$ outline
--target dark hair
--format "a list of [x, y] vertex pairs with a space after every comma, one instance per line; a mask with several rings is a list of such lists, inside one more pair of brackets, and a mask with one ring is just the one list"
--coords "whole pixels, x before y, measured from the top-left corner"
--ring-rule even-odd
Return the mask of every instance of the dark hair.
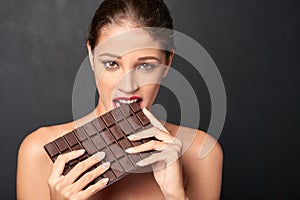
[[175, 48], [173, 38], [173, 21], [169, 10], [163, 0], [104, 0], [100, 5], [96, 11], [94, 16], [90, 24], [88, 38], [87, 40], [93, 50], [97, 44], [101, 31], [106, 25], [115, 24], [115, 23], [121, 25], [125, 23], [130, 23], [132, 26], [141, 28], [148, 27], [153, 27], [164, 28], [159, 33], [155, 32], [150, 33], [154, 39], [158, 39], [161, 43], [164, 49], [166, 49], [166, 57], [168, 58], [170, 55], [170, 51]]

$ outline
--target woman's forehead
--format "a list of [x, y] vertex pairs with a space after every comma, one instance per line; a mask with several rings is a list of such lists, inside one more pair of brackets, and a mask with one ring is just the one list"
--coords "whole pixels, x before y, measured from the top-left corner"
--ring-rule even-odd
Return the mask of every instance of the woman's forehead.
[[97, 45], [94, 50], [96, 54], [102, 54], [108, 52], [117, 55], [123, 55], [134, 51], [146, 49], [148, 50], [150, 49], [155, 50], [155, 49], [161, 52], [162, 48], [160, 43], [158, 40], [154, 40], [153, 38], [146, 30], [129, 27], [117, 26], [113, 26], [104, 30], [101, 34]]

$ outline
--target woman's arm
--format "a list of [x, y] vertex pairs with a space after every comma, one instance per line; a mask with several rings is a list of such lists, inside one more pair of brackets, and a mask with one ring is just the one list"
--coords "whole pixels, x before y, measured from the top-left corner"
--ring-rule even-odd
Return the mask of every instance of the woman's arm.
[[52, 163], [50, 159], [44, 153], [42, 141], [38, 140], [38, 135], [45, 133], [45, 128], [40, 128], [25, 138], [21, 145], [19, 149], [17, 169], [17, 199], [20, 200], [46, 200], [50, 199], [48, 187], [47, 180], [50, 174], [52, 167]]
[[[183, 164], [184, 174], [187, 178], [187, 182], [185, 190], [186, 192], [186, 196], [191, 200], [195, 199], [200, 200], [215, 200], [220, 199], [221, 188], [222, 176], [222, 172], [223, 154], [222, 149], [218, 142], [215, 139], [201, 131], [198, 131], [190, 148], [186, 151], [182, 157]], [[204, 140], [210, 144], [214, 145], [211, 149], [208, 147], [207, 151], [211, 151], [204, 157], [199, 159], [200, 148], [203, 148], [203, 142]]]

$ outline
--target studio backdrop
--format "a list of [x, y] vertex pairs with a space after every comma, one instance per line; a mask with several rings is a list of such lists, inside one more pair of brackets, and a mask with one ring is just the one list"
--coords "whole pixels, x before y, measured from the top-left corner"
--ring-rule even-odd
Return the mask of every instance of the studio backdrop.
[[[299, 177], [299, 151], [296, 142], [300, 139], [296, 125], [299, 121], [300, 110], [299, 105], [300, 96], [299, 65], [299, 1], [295, 0], [229, 0], [225, 1], [217, 0], [166, 0], [174, 19], [175, 30], [186, 35], [198, 43], [209, 56], [216, 67], [220, 77], [206, 77], [197, 70], [186, 56], [176, 55], [172, 65], [189, 84], [196, 97], [197, 103], [188, 107], [193, 110], [195, 105], [199, 110], [200, 116], [199, 120], [187, 119], [184, 125], [204, 130], [218, 139], [223, 149], [224, 157], [222, 195], [220, 199], [300, 199], [297, 181]], [[38, 128], [71, 121], [74, 117], [73, 98], [74, 83], [79, 70], [87, 55], [86, 42], [89, 23], [99, 4], [100, 0], [47, 0], [41, 1], [21, 0], [5, 0], [0, 3], [0, 114], [1, 133], [0, 148], [1, 155], [0, 199], [15, 199], [17, 155], [20, 144], [27, 135]], [[160, 112], [161, 107], [157, 106], [157, 112], [172, 123], [181, 123], [180, 116], [172, 113], [180, 113], [180, 102], [171, 87], [162, 87], [156, 101], [157, 105], [162, 105], [166, 112]], [[212, 108], [215, 103], [224, 103], [221, 97], [212, 96], [208, 82], [221, 81], [224, 86], [226, 119], [220, 122], [220, 134], [209, 127], [214, 113]], [[78, 112], [78, 116], [88, 113], [93, 108], [88, 105]], [[86, 81], [84, 87], [93, 87], [94, 82]], [[91, 69], [87, 69], [86, 73], [92, 73]]]

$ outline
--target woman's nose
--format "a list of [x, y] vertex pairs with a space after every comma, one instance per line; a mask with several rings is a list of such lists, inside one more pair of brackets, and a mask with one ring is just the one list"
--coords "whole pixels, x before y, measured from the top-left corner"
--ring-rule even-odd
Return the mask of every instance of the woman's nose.
[[130, 70], [132, 71], [127, 72], [121, 79], [117, 84], [117, 88], [121, 91], [125, 93], [132, 93], [136, 91], [139, 87], [137, 80], [135, 79], [134, 70]]

